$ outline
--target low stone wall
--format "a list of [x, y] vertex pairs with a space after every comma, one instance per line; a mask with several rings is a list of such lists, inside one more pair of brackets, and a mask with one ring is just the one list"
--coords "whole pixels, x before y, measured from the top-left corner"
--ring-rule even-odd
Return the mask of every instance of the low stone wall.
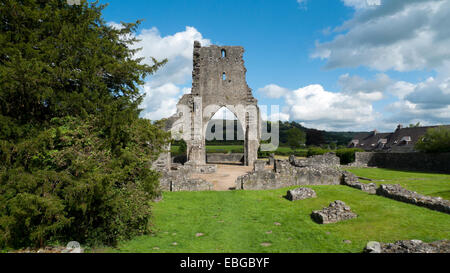
[[186, 169], [193, 173], [209, 174], [214, 173], [217, 171], [217, 166], [215, 165], [204, 165], [194, 164], [187, 162], [189, 163], [184, 164], [182, 168], [185, 169]]
[[190, 178], [192, 171], [189, 167], [182, 166], [176, 170], [166, 171], [161, 171], [160, 186], [161, 191], [171, 191], [175, 192], [180, 191], [206, 191], [213, 190], [213, 184], [202, 179], [198, 179]]
[[376, 194], [377, 189], [377, 185], [375, 183], [371, 183], [367, 184], [359, 182], [359, 180], [357, 176], [349, 172], [343, 172], [342, 180], [342, 184], [348, 186], [367, 192], [371, 194]]
[[331, 167], [340, 165], [340, 158], [335, 155], [337, 154], [333, 153], [326, 153], [328, 154], [321, 155], [317, 155], [303, 159], [298, 159], [294, 156], [290, 156], [289, 160], [291, 164], [297, 167], [318, 166], [331, 166]]
[[212, 153], [206, 155], [206, 162], [209, 163], [234, 163], [239, 162], [244, 163], [244, 154], [242, 153], [220, 154], [222, 153]]
[[426, 243], [419, 240], [410, 240], [406, 241], [398, 241], [394, 243], [389, 243], [369, 242], [363, 252], [370, 253], [450, 253], [450, 241], [446, 240], [438, 241], [430, 243]]
[[374, 167], [416, 171], [422, 171], [450, 173], [450, 153], [441, 153], [437, 154], [425, 153], [388, 153], [378, 152], [380, 153], [372, 152], [357, 152], [355, 155], [355, 162], [351, 164], [351, 166], [364, 167]]
[[213, 184], [201, 179], [194, 179], [190, 178], [192, 179], [184, 179], [172, 182], [172, 188], [171, 186], [173, 192], [186, 191], [209, 191], [213, 190]]
[[236, 189], [249, 190], [260, 190], [277, 189], [291, 186], [304, 185], [339, 185], [341, 182], [342, 173], [338, 168], [319, 166], [297, 167], [293, 165], [288, 161], [282, 160], [276, 160], [274, 170], [261, 170], [252, 172], [238, 178], [236, 182]]
[[387, 197], [395, 200], [420, 206], [450, 214], [450, 201], [443, 199], [439, 197], [435, 197], [425, 196], [412, 191], [407, 190], [403, 188], [399, 185], [381, 185], [377, 190], [377, 194], [381, 196]]

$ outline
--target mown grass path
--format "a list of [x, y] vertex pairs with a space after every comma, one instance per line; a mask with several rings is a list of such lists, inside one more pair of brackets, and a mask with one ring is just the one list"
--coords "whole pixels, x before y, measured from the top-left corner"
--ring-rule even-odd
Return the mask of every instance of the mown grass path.
[[[164, 192], [164, 200], [154, 205], [153, 228], [155, 234], [138, 237], [130, 241], [123, 242], [115, 249], [107, 250], [114, 252], [188, 252], [192, 253], [241, 252], [293, 252], [297, 253], [312, 252], [361, 252], [368, 241], [393, 242], [397, 240], [418, 239], [430, 242], [450, 238], [450, 215], [376, 196], [346, 186], [310, 186], [318, 193], [318, 198], [300, 201], [290, 202], [283, 197], [288, 189], [265, 191], [194, 192]], [[347, 203], [360, 217], [348, 221], [329, 225], [319, 225], [313, 222], [310, 217], [311, 211], [323, 208], [336, 199]]]

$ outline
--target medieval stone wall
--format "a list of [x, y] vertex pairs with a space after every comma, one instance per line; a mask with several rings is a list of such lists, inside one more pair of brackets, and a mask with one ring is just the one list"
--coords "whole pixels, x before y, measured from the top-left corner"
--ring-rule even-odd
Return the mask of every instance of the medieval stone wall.
[[431, 154], [427, 153], [385, 153], [364, 152], [360, 153], [356, 153], [355, 158], [356, 159], [352, 166], [363, 166], [384, 168], [417, 171], [424, 171], [450, 173], [450, 153]]
[[285, 160], [276, 160], [274, 170], [261, 170], [260, 168], [256, 168], [254, 172], [245, 175], [238, 178], [236, 182], [236, 189], [249, 190], [261, 190], [276, 189], [293, 186], [302, 185], [338, 185], [341, 183], [342, 173], [337, 167], [321, 166], [320, 165], [314, 166], [298, 167]]
[[181, 191], [206, 191], [213, 190], [213, 184], [202, 179], [198, 179], [190, 178], [192, 171], [190, 167], [186, 167], [182, 166], [176, 170], [164, 171], [161, 172], [160, 185], [160, 189], [163, 191], [170, 191], [174, 192]]
[[298, 167], [315, 166], [339, 166], [340, 164], [340, 158], [335, 155], [337, 154], [333, 153], [326, 153], [328, 154], [321, 155], [317, 155], [303, 159], [298, 159], [294, 156], [291, 156], [289, 160], [291, 164]]
[[403, 188], [399, 185], [381, 185], [377, 190], [378, 195], [393, 199], [399, 201], [415, 205], [450, 214], [450, 201], [444, 199], [440, 197], [434, 197], [422, 195], [412, 191], [407, 190]]

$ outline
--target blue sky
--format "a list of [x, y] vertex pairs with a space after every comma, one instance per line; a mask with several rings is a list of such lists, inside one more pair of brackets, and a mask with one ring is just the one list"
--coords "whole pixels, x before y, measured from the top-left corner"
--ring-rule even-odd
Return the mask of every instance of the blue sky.
[[295, 120], [308, 127], [331, 130], [373, 130], [392, 131], [398, 123], [406, 124], [420, 122], [425, 125], [450, 123], [450, 32], [446, 26], [450, 13], [450, 0], [285, 0], [281, 1], [233, 0], [176, 0], [156, 1], [132, 0], [128, 1], [104, 0], [100, 3], [110, 3], [103, 13], [105, 21], [115, 24], [144, 19], [137, 35], [143, 40], [137, 45], [144, 48], [140, 54], [144, 57], [169, 58], [169, 64], [148, 80], [143, 90], [147, 95], [142, 106], [144, 116], [151, 119], [158, 119], [169, 116], [175, 112], [175, 105], [181, 95], [190, 91], [192, 64], [192, 42], [199, 39], [203, 45], [239, 45], [245, 48], [245, 61], [247, 69], [247, 81], [260, 105], [280, 105], [283, 119]]

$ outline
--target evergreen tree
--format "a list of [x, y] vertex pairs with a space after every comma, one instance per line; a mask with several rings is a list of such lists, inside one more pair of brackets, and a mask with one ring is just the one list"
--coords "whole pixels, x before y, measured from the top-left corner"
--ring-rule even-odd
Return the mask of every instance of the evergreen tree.
[[153, 60], [152, 67], [141, 63], [141, 59], [134, 58], [136, 50], [131, 48], [136, 41], [133, 34], [140, 23], [123, 23], [123, 28], [117, 29], [107, 25], [101, 17], [102, 5], [81, 1], [81, 5], [69, 5], [66, 0], [1, 0], [0, 5], [0, 248], [6, 247], [43, 246], [49, 240], [69, 241], [74, 240], [84, 243], [114, 244], [119, 240], [147, 232], [149, 228], [150, 201], [159, 194], [158, 185], [159, 174], [151, 169], [152, 163], [169, 141], [170, 135], [162, 130], [162, 124], [139, 118], [139, 107], [143, 97], [138, 88], [147, 77], [166, 62]]
[[153, 67], [140, 63], [141, 59], [134, 58], [137, 49], [130, 49], [130, 45], [137, 41], [133, 34], [140, 23], [125, 23], [120, 30], [107, 25], [100, 16], [104, 6], [81, 1], [81, 5], [69, 5], [66, 0], [4, 0], [0, 6], [0, 118], [1, 126], [10, 128], [1, 132], [0, 139], [12, 140], [25, 136], [32, 126], [46, 126], [51, 119], [56, 117], [73, 116], [86, 117], [91, 114], [102, 117], [99, 121], [105, 126], [105, 133], [112, 137], [112, 144], [122, 143], [119, 126], [129, 123], [139, 115], [138, 106], [142, 99], [138, 86], [143, 84], [143, 79], [155, 71], [165, 62], [154, 61]]

